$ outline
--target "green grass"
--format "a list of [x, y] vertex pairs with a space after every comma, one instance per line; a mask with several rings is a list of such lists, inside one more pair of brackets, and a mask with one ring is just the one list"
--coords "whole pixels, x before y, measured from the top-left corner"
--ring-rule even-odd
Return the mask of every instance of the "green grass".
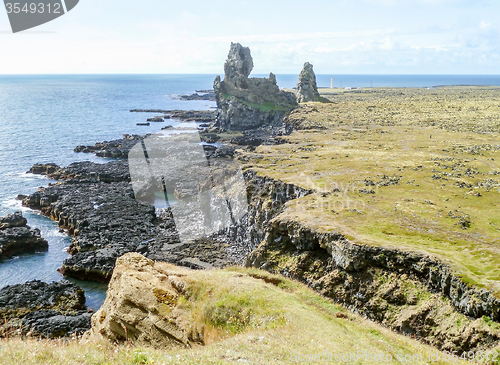
[[[187, 278], [188, 292], [178, 305], [192, 314], [191, 321], [201, 323], [208, 327], [205, 332], [210, 337], [207, 346], [193, 344], [191, 349], [158, 349], [135, 347], [131, 344], [115, 345], [101, 339], [91, 338], [55, 341], [13, 338], [0, 340], [0, 364], [95, 364], [232, 364], [239, 361], [250, 364], [290, 364], [292, 354], [320, 354], [327, 352], [334, 356], [351, 352], [363, 351], [372, 354], [410, 355], [422, 354], [424, 360], [412, 363], [425, 364], [429, 353], [435, 354], [436, 350], [411, 339], [394, 333], [357, 315], [350, 313], [301, 284], [257, 269], [230, 268], [225, 270], [199, 271]], [[365, 364], [380, 363], [363, 359], [352, 363]], [[445, 364], [443, 360], [435, 364]]]
[[262, 146], [244, 156], [247, 166], [260, 174], [283, 180], [313, 190], [318, 193], [289, 203], [281, 218], [295, 221], [321, 231], [340, 231], [356, 243], [400, 248], [432, 254], [451, 264], [456, 274], [462, 277], [465, 282], [489, 289], [500, 295], [500, 88], [461, 87], [430, 89], [372, 89], [362, 93], [344, 92], [331, 95], [332, 104], [306, 103], [292, 113], [289, 119], [300, 129], [287, 138], [289, 143], [276, 146]]

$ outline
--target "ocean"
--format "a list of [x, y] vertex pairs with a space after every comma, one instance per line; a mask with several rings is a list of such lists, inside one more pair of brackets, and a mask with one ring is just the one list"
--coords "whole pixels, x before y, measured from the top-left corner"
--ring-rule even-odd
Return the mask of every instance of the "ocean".
[[[15, 198], [18, 194], [29, 194], [52, 181], [47, 178], [26, 173], [33, 164], [52, 162], [64, 166], [76, 161], [88, 160], [103, 163], [108, 160], [85, 154], [72, 152], [76, 146], [119, 138], [124, 134], [141, 134], [158, 132], [165, 123], [153, 123], [148, 127], [135, 125], [157, 113], [129, 113], [130, 109], [184, 109], [207, 110], [215, 107], [215, 103], [208, 101], [180, 101], [177, 95], [190, 94], [197, 90], [211, 89], [215, 75], [18, 75], [8, 76], [0, 74], [0, 183], [0, 217], [21, 209], [31, 227], [40, 229], [44, 238], [49, 241], [49, 251], [44, 253], [24, 255], [0, 262], [0, 287], [36, 279], [49, 282], [61, 280], [62, 276], [56, 271], [68, 254], [65, 250], [72, 241], [65, 233], [59, 232], [57, 223], [33, 211], [23, 208]], [[333, 76], [335, 87], [430, 87], [444, 85], [491, 85], [500, 86], [500, 76], [440, 75], [317, 75], [318, 87], [329, 87]], [[106, 285], [90, 283], [69, 279], [86, 289], [87, 303], [92, 309], [98, 309], [104, 300]], [[279, 87], [290, 88], [296, 86], [298, 75], [276, 75]], [[167, 124], [175, 124], [174, 120]]]

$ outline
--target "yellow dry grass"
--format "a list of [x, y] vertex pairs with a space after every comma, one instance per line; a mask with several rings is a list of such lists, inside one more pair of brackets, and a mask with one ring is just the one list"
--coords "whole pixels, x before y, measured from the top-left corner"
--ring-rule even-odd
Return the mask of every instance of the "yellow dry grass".
[[251, 312], [248, 323], [237, 330], [227, 325], [217, 325], [210, 316], [215, 312], [201, 310], [192, 314], [206, 324], [212, 323], [212, 330], [217, 332], [217, 338], [206, 346], [196, 345], [189, 349], [158, 350], [147, 348], [137, 348], [130, 345], [113, 345], [101, 339], [79, 339], [54, 341], [16, 338], [0, 340], [0, 364], [21, 364], [25, 365], [42, 364], [229, 364], [237, 362], [252, 364], [290, 364], [309, 355], [322, 356], [323, 360], [345, 355], [343, 364], [371, 364], [380, 363], [378, 356], [406, 359], [395, 363], [427, 364], [430, 355], [440, 357], [436, 364], [444, 364], [445, 355], [410, 338], [398, 335], [357, 315], [348, 312], [299, 283], [255, 269], [234, 268], [230, 269], [199, 272], [189, 279], [189, 290], [200, 302], [184, 303], [200, 309], [216, 306], [221, 303], [228, 307]]
[[333, 104], [306, 103], [288, 118], [299, 129], [288, 137], [288, 143], [275, 146], [263, 146], [243, 156], [247, 168], [251, 168], [265, 175], [318, 191], [312, 195], [289, 203], [282, 218], [294, 220], [318, 230], [339, 231], [356, 243], [388, 246], [429, 253], [451, 264], [456, 272], [465, 281], [500, 294], [500, 130], [500, 88], [473, 87], [427, 89], [374, 89], [339, 92], [329, 96]]

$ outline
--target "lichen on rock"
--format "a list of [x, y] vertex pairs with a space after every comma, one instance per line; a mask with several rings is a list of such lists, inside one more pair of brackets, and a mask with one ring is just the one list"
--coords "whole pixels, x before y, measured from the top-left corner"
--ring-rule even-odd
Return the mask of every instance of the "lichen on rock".
[[[109, 286], [106, 299], [102, 307], [92, 318], [92, 327], [91, 334], [103, 336], [108, 339], [119, 342], [130, 341], [137, 345], [151, 346], [161, 348], [184, 347], [190, 345], [187, 332], [180, 323], [177, 323], [177, 316], [174, 310], [177, 298], [181, 295], [181, 278], [188, 269], [177, 268], [172, 265], [165, 265], [160, 267], [152, 261], [137, 253], [128, 253], [117, 260]], [[171, 271], [164, 271], [167, 266]]]

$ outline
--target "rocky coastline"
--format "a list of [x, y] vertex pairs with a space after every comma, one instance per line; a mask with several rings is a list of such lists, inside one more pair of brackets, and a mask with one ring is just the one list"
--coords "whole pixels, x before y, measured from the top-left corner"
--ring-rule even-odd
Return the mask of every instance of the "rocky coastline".
[[[92, 330], [114, 341], [125, 341], [128, 335], [139, 343], [156, 346], [171, 345], [186, 347], [191, 342], [202, 342], [199, 334], [173, 324], [175, 300], [182, 292], [178, 279], [182, 272], [173, 272], [165, 278], [153, 261], [164, 262], [193, 269], [209, 269], [237, 265], [260, 269], [301, 281], [322, 295], [365, 317], [403, 334], [416, 338], [441, 350], [464, 352], [490, 349], [500, 342], [500, 300], [492, 291], [467, 284], [448, 264], [429, 254], [403, 249], [357, 244], [341, 231], [324, 232], [286, 214], [289, 206], [299, 199], [322, 192], [315, 188], [307, 189], [296, 184], [267, 176], [253, 166], [251, 152], [259, 146], [265, 154], [268, 146], [286, 142], [286, 136], [295, 125], [287, 117], [301, 102], [327, 102], [318, 93], [312, 65], [305, 63], [296, 94], [280, 90], [273, 74], [264, 79], [249, 79], [253, 64], [249, 49], [233, 43], [225, 65], [225, 79], [215, 78], [214, 89], [218, 107], [217, 112], [206, 112], [155, 110], [130, 110], [134, 112], [160, 113], [151, 122], [173, 118], [206, 123], [208, 130], [199, 134], [213, 144], [202, 146], [207, 160], [216, 168], [218, 159], [236, 161], [245, 166], [243, 173], [246, 185], [248, 212], [238, 223], [201, 239], [182, 243], [170, 209], [158, 210], [152, 205], [158, 187], [152, 181], [143, 181], [143, 190], [134, 192], [127, 158], [131, 150], [152, 136], [125, 135], [122, 139], [76, 147], [75, 151], [118, 159], [104, 164], [81, 162], [62, 167], [52, 164], [34, 165], [29, 172], [46, 176], [59, 181], [22, 198], [23, 205], [59, 222], [60, 227], [74, 238], [70, 248], [71, 257], [63, 262], [60, 271], [66, 276], [88, 281], [111, 282], [119, 289], [108, 295], [106, 304], [92, 319]], [[73, 304], [68, 308], [54, 304], [65, 300], [48, 299], [29, 315], [9, 314], [24, 334], [31, 330], [45, 337], [57, 337], [90, 329], [90, 316], [86, 313], [79, 289], [64, 282], [54, 284], [56, 293], [63, 289]], [[133, 292], [133, 285], [125, 280], [128, 265], [137, 272], [140, 279], [146, 271], [158, 280], [145, 289], [148, 295], [163, 290], [157, 301], [166, 314], [162, 316]], [[188, 180], [175, 192], [178, 199], [206, 188], [196, 185], [185, 171], [174, 164], [169, 172], [178, 180]], [[23, 308], [24, 299], [14, 302], [5, 300], [25, 289], [19, 286], [5, 288], [0, 293], [0, 315], [5, 308]], [[17, 216], [5, 218], [5, 229], [30, 228]], [[141, 312], [141, 326], [132, 325], [123, 318], [131, 311]], [[24, 285], [34, 290], [51, 291], [47, 284], [32, 282]], [[54, 326], [62, 330], [47, 329], [46, 322], [54, 323], [54, 315], [63, 324]], [[122, 311], [118, 327], [113, 316], [118, 306]], [[191, 174], [203, 177], [204, 172], [196, 166]], [[132, 305], [131, 296], [140, 306]], [[114, 270], [117, 262], [121, 269]]]
[[[171, 214], [168, 211], [156, 214], [154, 206], [136, 201], [131, 184], [127, 160], [120, 160], [102, 164], [87, 162], [73, 164], [65, 168], [37, 165], [32, 168], [31, 172], [45, 172], [50, 169], [49, 177], [62, 180], [61, 182], [41, 189], [23, 199], [23, 205], [32, 209], [39, 210], [42, 214], [59, 222], [59, 226], [74, 238], [70, 248], [71, 257], [64, 262], [60, 270], [64, 275], [90, 281], [106, 282], [110, 280], [116, 259], [128, 252], [140, 252], [152, 259], [170, 262], [194, 268], [220, 267], [233, 263], [225, 251], [225, 243], [216, 242], [209, 240], [200, 240], [187, 244], [180, 244]], [[206, 149], [211, 153], [217, 155], [213, 149]]]
[[[468, 351], [487, 348], [500, 341], [500, 331], [482, 325], [483, 318], [487, 317], [496, 322], [500, 322], [500, 300], [486, 289], [477, 289], [465, 283], [451, 271], [448, 265], [428, 255], [394, 249], [355, 245], [339, 232], [323, 233], [305, 226], [300, 222], [281, 217], [287, 203], [314, 192], [265, 177], [261, 177], [249, 169], [246, 174], [250, 186], [267, 188], [255, 190], [250, 199], [254, 208], [249, 211], [248, 222], [254, 222], [240, 229], [255, 248], [246, 258], [245, 266], [258, 268], [299, 280], [320, 293], [351, 310], [389, 327], [398, 332], [413, 336], [442, 350]], [[443, 318], [450, 317], [465, 324], [459, 328], [449, 323], [444, 323]], [[420, 302], [419, 296], [429, 298]]]

